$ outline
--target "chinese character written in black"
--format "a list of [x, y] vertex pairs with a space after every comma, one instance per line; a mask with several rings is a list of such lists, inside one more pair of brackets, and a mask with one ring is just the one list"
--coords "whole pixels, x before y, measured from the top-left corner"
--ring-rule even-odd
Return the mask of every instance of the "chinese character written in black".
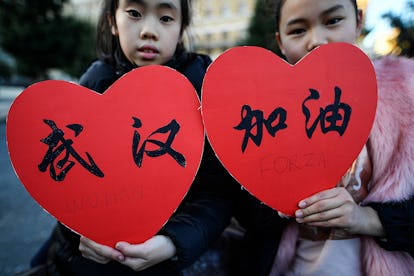
[[[174, 150], [171, 146], [177, 133], [179, 132], [180, 126], [176, 121], [177, 120], [172, 120], [169, 124], [156, 130], [157, 131], [152, 132], [142, 144], [140, 149], [138, 149], [141, 138], [140, 134], [135, 130], [134, 132], [132, 146], [132, 153], [135, 164], [140, 168], [142, 164], [144, 153], [150, 157], [157, 157], [161, 156], [165, 154], [169, 154], [180, 166], [185, 167], [186, 163], [185, 157], [180, 153]], [[151, 139], [152, 136], [156, 134], [164, 134], [169, 133], [166, 141], [164, 142], [157, 140]], [[134, 122], [132, 126], [137, 129], [142, 126], [141, 120], [137, 118], [133, 117]], [[158, 149], [154, 150], [146, 150], [147, 143], [151, 143], [159, 147]]]
[[[63, 181], [71, 168], [75, 165], [74, 161], [68, 160], [72, 157], [91, 173], [99, 177], [104, 177], [103, 172], [98, 167], [88, 152], [85, 153], [88, 159], [89, 163], [82, 158], [75, 150], [72, 146], [73, 142], [71, 139], [64, 139], [65, 132], [57, 127], [54, 121], [45, 119], [44, 123], [48, 125], [53, 131], [47, 137], [40, 140], [40, 141], [49, 146], [49, 147], [43, 159], [38, 167], [41, 172], [45, 172], [49, 166], [51, 178], [56, 181]], [[81, 133], [83, 129], [82, 125], [76, 124], [70, 124], [65, 127], [74, 131], [76, 137]], [[56, 160], [61, 154], [65, 155], [60, 160]], [[61, 171], [57, 174], [56, 168]]]
[[308, 126], [311, 115], [310, 111], [305, 105], [306, 102], [310, 100], [318, 100], [320, 96], [318, 91], [314, 89], [309, 89], [310, 93], [310, 96], [306, 98], [302, 104], [302, 109], [303, 113], [306, 117], [306, 131], [308, 138], [311, 138], [318, 124], [320, 123], [321, 129], [324, 134], [330, 131], [336, 131], [342, 136], [345, 132], [347, 128], [350, 118], [352, 111], [351, 107], [348, 104], [340, 102], [341, 94], [342, 93], [341, 88], [335, 87], [335, 96], [334, 103], [329, 105], [324, 109], [320, 107], [320, 114], [315, 120], [309, 128]]
[[[263, 111], [259, 110], [252, 110], [250, 106], [244, 105], [241, 111], [241, 120], [240, 124], [233, 128], [237, 130], [245, 130], [245, 132], [242, 144], [242, 152], [244, 152], [250, 139], [258, 146], [260, 146], [262, 140], [263, 132], [263, 125], [265, 126], [269, 134], [273, 137], [275, 137], [277, 131], [287, 128], [286, 120], [287, 114], [286, 110], [280, 107], [275, 109], [268, 117], [267, 119], [264, 118]], [[251, 131], [256, 128], [255, 134]]]

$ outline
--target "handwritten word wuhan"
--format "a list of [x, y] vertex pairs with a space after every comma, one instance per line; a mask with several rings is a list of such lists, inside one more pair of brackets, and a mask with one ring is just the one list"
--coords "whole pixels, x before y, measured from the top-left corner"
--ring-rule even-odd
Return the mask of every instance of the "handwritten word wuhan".
[[[309, 89], [310, 95], [302, 103], [302, 111], [305, 116], [305, 129], [307, 137], [311, 139], [318, 125], [319, 125], [323, 134], [333, 131], [338, 133], [341, 137], [345, 133], [351, 116], [352, 110], [348, 104], [341, 102], [341, 95], [342, 91], [339, 87], [335, 87], [334, 90], [335, 95], [333, 104], [329, 104], [324, 108], [320, 108], [318, 117], [312, 122], [310, 122], [311, 114], [310, 110], [306, 105], [307, 102], [313, 100], [318, 100], [320, 96], [319, 92], [315, 89]], [[263, 111], [259, 110], [252, 110], [249, 105], [244, 105], [241, 110], [241, 122], [233, 128], [241, 131], [245, 131], [241, 147], [244, 153], [250, 138], [257, 146], [260, 146], [263, 135], [263, 128], [265, 127], [268, 133], [273, 137], [275, 137], [277, 132], [288, 127], [286, 123], [287, 115], [287, 111], [281, 107], [274, 109], [267, 118], [264, 118]]]
[[[45, 119], [44, 123], [48, 125], [53, 131], [40, 141], [48, 146], [47, 151], [38, 167], [41, 172], [45, 172], [49, 166], [50, 177], [56, 181], [63, 181], [68, 173], [77, 162], [85, 169], [92, 174], [98, 177], [104, 177], [104, 173], [98, 166], [90, 154], [85, 152], [88, 162], [77, 152], [73, 146], [74, 142], [72, 139], [66, 139], [64, 131], [58, 127], [54, 121]], [[141, 168], [144, 155], [144, 153], [148, 156], [153, 158], [168, 154], [182, 167], [186, 167], [186, 161], [184, 156], [172, 148], [172, 144], [181, 126], [174, 119], [170, 123], [158, 129], [150, 134], [139, 147], [141, 137], [137, 130], [134, 130], [132, 141], [132, 156], [137, 167]], [[79, 124], [70, 124], [65, 127], [75, 132], [75, 138], [82, 132], [83, 126]], [[150, 138], [156, 134], [169, 134], [165, 142]], [[140, 119], [133, 117], [133, 123], [132, 127], [136, 129], [140, 128], [142, 124]], [[149, 142], [160, 148], [153, 150], [146, 150], [146, 146]], [[64, 156], [60, 159], [57, 159], [61, 156]]]

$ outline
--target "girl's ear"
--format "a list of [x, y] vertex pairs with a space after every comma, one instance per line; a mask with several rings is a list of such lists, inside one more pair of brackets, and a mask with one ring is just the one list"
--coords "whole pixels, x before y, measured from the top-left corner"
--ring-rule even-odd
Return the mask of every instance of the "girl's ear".
[[275, 38], [280, 50], [283, 55], [285, 55], [285, 51], [283, 46], [282, 46], [280, 34], [281, 33], [277, 32], [275, 34]]
[[107, 15], [108, 25], [110, 26], [112, 35], [117, 36], [118, 34], [117, 28], [116, 26], [115, 17], [110, 15], [110, 14]]

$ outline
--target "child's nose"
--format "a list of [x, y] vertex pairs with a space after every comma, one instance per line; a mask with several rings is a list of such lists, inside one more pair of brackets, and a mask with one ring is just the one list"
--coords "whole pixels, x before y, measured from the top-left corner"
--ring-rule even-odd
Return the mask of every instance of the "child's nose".
[[140, 34], [140, 38], [143, 39], [147, 39], [158, 40], [158, 35], [156, 30], [155, 21], [154, 23], [152, 19], [148, 19], [143, 22], [143, 23]]
[[310, 35], [308, 43], [308, 51], [311, 51], [317, 47], [321, 45], [326, 44], [328, 43], [328, 39], [324, 31], [318, 28], [314, 28], [310, 33]]

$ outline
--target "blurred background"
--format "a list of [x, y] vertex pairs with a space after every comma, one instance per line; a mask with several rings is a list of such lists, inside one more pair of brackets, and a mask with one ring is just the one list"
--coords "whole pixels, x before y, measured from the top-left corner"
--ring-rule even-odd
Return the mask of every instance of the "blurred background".
[[[5, 134], [5, 120], [10, 106], [15, 97], [30, 84], [47, 79], [62, 79], [76, 82], [78, 78], [95, 58], [94, 48], [95, 28], [101, 4], [100, 0], [0, 0], [0, 228], [0, 275], [12, 275], [29, 267], [30, 259], [49, 234], [55, 220], [33, 201], [15, 175], [8, 156]], [[193, 22], [186, 37], [188, 49], [209, 54], [213, 59], [229, 48], [240, 45], [252, 45], [261, 46], [279, 54], [274, 38], [273, 0], [211, 0], [207, 1], [193, 0]], [[370, 57], [375, 58], [385, 55], [403, 55], [409, 57], [414, 57], [414, 0], [361, 0], [357, 2], [365, 13], [365, 27], [358, 44]]]

